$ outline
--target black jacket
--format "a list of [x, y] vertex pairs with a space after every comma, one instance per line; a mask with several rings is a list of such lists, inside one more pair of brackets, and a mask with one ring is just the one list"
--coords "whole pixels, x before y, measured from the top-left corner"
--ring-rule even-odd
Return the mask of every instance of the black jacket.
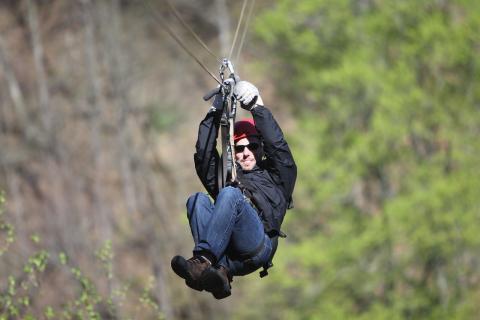
[[[297, 169], [292, 154], [280, 128], [269, 110], [262, 106], [257, 106], [251, 111], [258, 131], [261, 135], [266, 159], [256, 163], [258, 164], [252, 171], [245, 171], [237, 164], [237, 180], [241, 183], [237, 186], [242, 189], [245, 195], [253, 202], [264, 225], [265, 232], [272, 237], [280, 234], [280, 230], [287, 208], [291, 207], [293, 191], [297, 173]], [[221, 111], [210, 111], [200, 124], [194, 159], [196, 171], [202, 183], [212, 197], [216, 199], [218, 193], [217, 178], [218, 166], [222, 166], [216, 146], [216, 142], [220, 125]]]

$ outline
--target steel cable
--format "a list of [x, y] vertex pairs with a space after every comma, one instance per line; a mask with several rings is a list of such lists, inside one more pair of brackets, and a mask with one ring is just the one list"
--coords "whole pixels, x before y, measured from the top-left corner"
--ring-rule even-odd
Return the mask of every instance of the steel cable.
[[236, 56], [234, 61], [235, 61], [238, 66], [239, 64], [241, 51], [242, 51], [245, 38], [246, 38], [246, 34], [249, 28], [251, 18], [254, 6], [255, 6], [255, 0], [253, 0], [251, 4], [248, 12], [247, 17], [243, 30], [242, 37], [241, 36], [240, 44], [237, 50]]
[[176, 34], [164, 20], [163, 16], [162, 16], [153, 8], [147, 3], [143, 2], [146, 7], [153, 15], [156, 20], [173, 39], [192, 57], [218, 84], [222, 85], [222, 82], [204, 65], [188, 47]]
[[167, 0], [167, 3], [169, 6], [174, 15], [179, 21], [191, 34], [204, 49], [219, 62], [221, 63], [222, 60], [210, 50], [208, 46], [205, 43], [186, 22], [181, 16], [170, 0]]
[[231, 49], [229, 54], [228, 59], [229, 60], [231, 61], [231, 59], [236, 42], [236, 41], [239, 31], [243, 17], [246, 7], [248, 0], [244, 0], [239, 20], [238, 21], [235, 33], [233, 42], [232, 43]]

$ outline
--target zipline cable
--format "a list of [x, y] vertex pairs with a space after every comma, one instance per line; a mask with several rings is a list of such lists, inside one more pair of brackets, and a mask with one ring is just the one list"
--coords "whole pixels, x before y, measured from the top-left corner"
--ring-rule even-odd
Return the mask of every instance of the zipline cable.
[[166, 0], [167, 3], [174, 15], [180, 22], [191, 34], [204, 49], [219, 62], [221, 63], [222, 61], [218, 56], [214, 54], [195, 32], [186, 22], [181, 16], [178, 11], [171, 2], [170, 0]]
[[244, 26], [242, 35], [239, 47], [237, 50], [236, 56], [234, 61], [235, 61], [237, 65], [239, 65], [240, 55], [243, 48], [244, 41], [246, 37], [246, 34], [249, 28], [251, 18], [254, 6], [255, 6], [255, 0], [253, 0], [251, 4], [248, 12], [246, 21]]
[[236, 41], [239, 31], [245, 10], [248, 0], [244, 0], [239, 20], [238, 21], [235, 33], [233, 43], [232, 41], [232, 45], [228, 58], [228, 60], [232, 60], [231, 59], [236, 42]]
[[193, 53], [187, 46], [175, 33], [168, 25], [163, 19], [165, 19], [153, 8], [152, 8], [148, 2], [143, 2], [144, 4], [150, 12], [152, 12], [156, 20], [164, 29], [182, 48], [201, 66], [215, 81], [221, 85], [223, 84]]
[[[215, 89], [207, 94], [203, 99], [208, 100], [215, 94], [222, 93], [224, 107], [221, 121], [222, 151], [222, 167], [219, 166], [218, 183], [219, 188], [224, 187], [228, 177], [232, 182], [236, 182], [236, 165], [233, 156], [234, 143], [233, 139], [237, 100], [233, 94], [233, 90], [237, 77], [232, 64], [231, 59], [244, 18], [245, 11], [249, 3], [249, 0], [244, 0], [228, 59], [221, 59], [220, 80], [203, 64], [169, 25], [165, 18], [159, 13], [147, 2], [143, 2], [144, 6], [151, 12], [152, 16], [175, 41], [220, 85], [219, 89]], [[177, 19], [192, 35], [207, 52], [213, 56], [216, 60], [220, 60], [208, 47], [184, 20], [170, 1], [166, 0], [170, 9]], [[236, 55], [237, 60], [239, 57], [243, 46], [253, 9], [256, 1], [252, 0], [253, 2], [250, 6]], [[224, 77], [224, 72], [227, 68], [230, 72], [230, 76], [226, 80]]]

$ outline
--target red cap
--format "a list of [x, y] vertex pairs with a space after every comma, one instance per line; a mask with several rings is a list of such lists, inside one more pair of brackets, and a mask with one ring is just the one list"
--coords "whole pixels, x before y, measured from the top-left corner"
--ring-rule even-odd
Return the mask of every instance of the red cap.
[[255, 121], [251, 118], [246, 118], [236, 122], [234, 128], [234, 142], [236, 142], [241, 139], [251, 136], [259, 136], [259, 134], [255, 126]]

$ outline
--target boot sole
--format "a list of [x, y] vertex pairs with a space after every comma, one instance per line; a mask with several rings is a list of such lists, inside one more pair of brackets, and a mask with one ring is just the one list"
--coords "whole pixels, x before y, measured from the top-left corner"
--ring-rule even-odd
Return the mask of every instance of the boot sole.
[[190, 274], [187, 269], [187, 260], [181, 256], [175, 256], [171, 261], [171, 266], [174, 272], [180, 277], [184, 279], [187, 286], [195, 290], [199, 291], [203, 291], [202, 285], [192, 279]]
[[206, 269], [203, 274], [201, 280], [203, 288], [207, 291], [212, 293], [213, 296], [217, 299], [222, 299], [227, 297], [231, 295], [231, 289], [229, 283], [225, 284], [222, 277], [218, 273], [218, 271], [212, 268]]

